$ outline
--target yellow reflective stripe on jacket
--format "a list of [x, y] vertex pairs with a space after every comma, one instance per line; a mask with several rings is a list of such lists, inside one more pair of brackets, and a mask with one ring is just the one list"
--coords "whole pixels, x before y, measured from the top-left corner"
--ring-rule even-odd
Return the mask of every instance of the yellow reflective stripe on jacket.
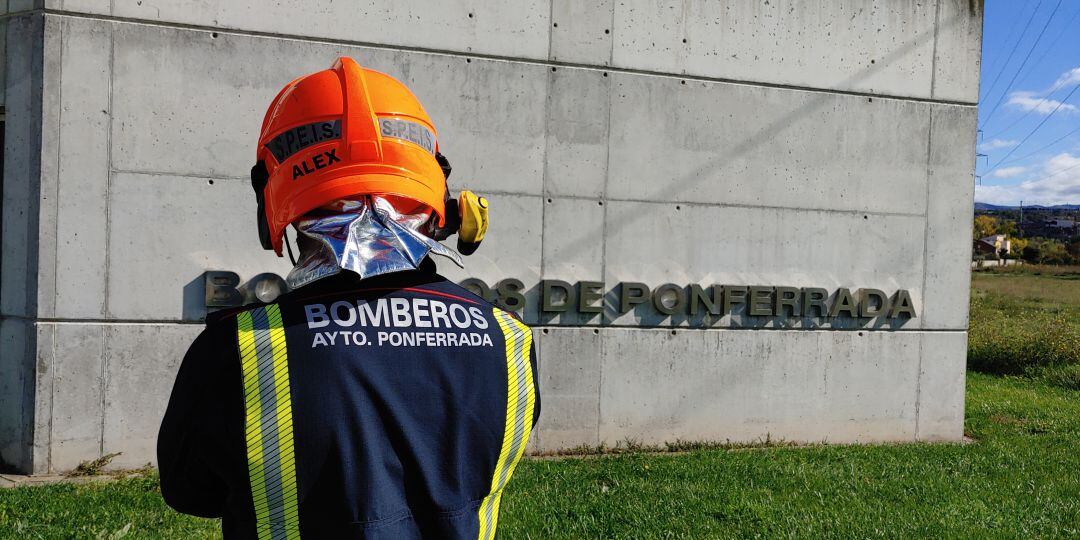
[[492, 480], [491, 492], [481, 503], [479, 510], [479, 540], [493, 540], [497, 526], [499, 507], [502, 493], [524, 451], [532, 427], [535, 397], [530, 355], [532, 336], [530, 329], [508, 313], [495, 308], [494, 315], [504, 335], [506, 346], [507, 378], [507, 403], [504, 436], [499, 457]]
[[260, 539], [285, 540], [299, 539], [299, 525], [296, 474], [287, 350], [284, 327], [279, 307], [274, 304], [242, 313], [238, 317], [238, 339], [245, 394], [245, 428], [249, 477], [256, 519], [257, 534]]

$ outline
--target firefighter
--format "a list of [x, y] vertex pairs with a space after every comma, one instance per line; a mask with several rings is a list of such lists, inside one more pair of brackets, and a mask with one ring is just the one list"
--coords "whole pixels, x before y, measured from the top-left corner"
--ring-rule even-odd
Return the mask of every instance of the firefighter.
[[539, 414], [532, 334], [514, 314], [506, 312], [435, 273], [433, 254], [461, 263], [457, 252], [437, 242], [457, 230], [459, 252], [475, 250], [487, 227], [487, 201], [467, 191], [454, 200], [447, 195], [448, 161], [441, 154], [436, 129], [415, 96], [400, 81], [341, 57], [332, 68], [296, 79], [277, 94], [264, 118], [252, 180], [258, 204], [259, 237], [264, 247], [282, 255], [286, 226], [294, 225], [300, 256], [286, 279], [291, 289], [271, 303], [214, 313], [183, 359], [160, 431], [157, 449], [162, 493], [167, 504], [185, 514], [221, 518], [225, 538], [494, 538], [500, 501]]

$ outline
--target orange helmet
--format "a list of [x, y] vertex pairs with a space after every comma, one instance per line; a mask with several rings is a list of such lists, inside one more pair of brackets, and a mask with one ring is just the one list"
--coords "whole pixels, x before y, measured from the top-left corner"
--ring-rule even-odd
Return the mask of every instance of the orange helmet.
[[416, 97], [400, 82], [386, 74], [361, 67], [352, 58], [340, 57], [332, 68], [301, 77], [289, 83], [273, 100], [262, 123], [256, 166], [252, 169], [252, 182], [259, 204], [259, 232], [263, 247], [282, 255], [282, 237], [288, 225], [310, 211], [334, 201], [359, 195], [379, 194], [411, 207], [403, 210], [430, 209], [441, 227], [446, 221], [447, 178], [449, 165], [439, 152], [436, 129]]

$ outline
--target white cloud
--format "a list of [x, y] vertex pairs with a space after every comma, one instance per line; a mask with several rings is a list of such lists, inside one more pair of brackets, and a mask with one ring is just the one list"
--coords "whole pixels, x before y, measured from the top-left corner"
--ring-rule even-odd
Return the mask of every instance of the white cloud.
[[1059, 88], [1067, 84], [1080, 83], [1080, 67], [1076, 67], [1062, 74], [1057, 80], [1051, 88]]
[[1040, 114], [1046, 115], [1051, 113], [1060, 106], [1059, 112], [1077, 112], [1077, 107], [1071, 104], [1063, 104], [1056, 100], [1039, 98], [1036, 93], [1025, 91], [1012, 92], [1007, 103], [1025, 111], [1034, 111]]
[[1048, 88], [1044, 91], [1016, 91], [1009, 94], [1007, 104], [1024, 111], [1032, 111], [1045, 115], [1049, 114], [1055, 110], [1062, 112], [1077, 112], [1078, 108], [1071, 104], [1064, 104], [1060, 101], [1049, 99], [1051, 95], [1064, 86], [1075, 84], [1080, 84], [1080, 67], [1075, 67], [1065, 72]]
[[993, 139], [993, 140], [983, 142], [979, 146], [979, 151], [987, 151], [1011, 147], [1016, 145], [1018, 141], [1012, 140]]
[[1027, 171], [1027, 167], [1019, 166], [1014, 167], [1007, 167], [996, 169], [987, 176], [995, 178], [1013, 178]]
[[1080, 155], [1073, 155], [1069, 153], [1061, 153], [1046, 161], [1043, 166], [1029, 173], [1031, 178], [1014, 185], [999, 185], [993, 186], [979, 185], [975, 186], [975, 200], [984, 203], [1004, 205], [1016, 205], [1022, 200], [1025, 205], [1033, 205], [1080, 204]]

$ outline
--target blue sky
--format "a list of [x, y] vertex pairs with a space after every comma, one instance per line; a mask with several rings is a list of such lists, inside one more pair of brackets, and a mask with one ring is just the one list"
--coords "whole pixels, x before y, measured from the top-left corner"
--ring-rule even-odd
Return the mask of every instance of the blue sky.
[[976, 202], [1002, 204], [1080, 204], [1080, 51], [1080, 0], [986, 0], [985, 10], [979, 113], [979, 139], [977, 167]]

